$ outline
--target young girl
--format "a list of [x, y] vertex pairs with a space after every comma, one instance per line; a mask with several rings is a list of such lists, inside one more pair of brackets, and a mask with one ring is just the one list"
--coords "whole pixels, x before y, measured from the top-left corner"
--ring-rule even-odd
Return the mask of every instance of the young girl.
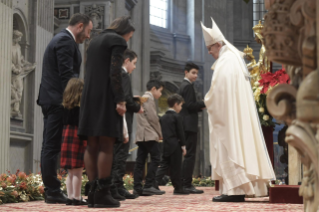
[[87, 141], [79, 139], [78, 134], [77, 136], [78, 129], [80, 106], [80, 101], [84, 83], [82, 79], [75, 78], [71, 78], [68, 83], [64, 92], [63, 97], [64, 114], [63, 115], [63, 130], [61, 152], [61, 168], [68, 169], [68, 176], [66, 182], [67, 191], [68, 197], [68, 201], [67, 205], [87, 205], [86, 201], [82, 199], [81, 194], [82, 177], [82, 173], [84, 166], [84, 152], [87, 145]]

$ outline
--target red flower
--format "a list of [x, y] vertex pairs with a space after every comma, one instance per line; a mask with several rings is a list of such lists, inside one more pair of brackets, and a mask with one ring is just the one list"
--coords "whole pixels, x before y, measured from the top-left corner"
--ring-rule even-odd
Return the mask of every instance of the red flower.
[[19, 185], [20, 189], [25, 190], [26, 190], [27, 186], [28, 185], [24, 182], [23, 182]]
[[10, 194], [16, 197], [18, 196], [18, 192], [16, 191], [14, 191]]
[[280, 69], [282, 70], [279, 70], [274, 73], [269, 72], [265, 74], [261, 74], [261, 80], [259, 80], [260, 86], [262, 86], [261, 94], [266, 94], [269, 88], [269, 87], [273, 87], [277, 85], [278, 84], [285, 84], [290, 83], [290, 79], [288, 75], [284, 69]]
[[43, 194], [44, 192], [44, 187], [43, 186], [39, 186], [38, 188], [40, 193]]
[[12, 185], [15, 181], [15, 178], [14, 178], [11, 176], [10, 175], [7, 179], [7, 182], [10, 182]]
[[1, 185], [2, 188], [5, 189], [6, 189], [7, 186], [6, 183], [2, 182]]
[[22, 180], [26, 179], [27, 176], [26, 175], [24, 172], [20, 172], [18, 175], [19, 179]]

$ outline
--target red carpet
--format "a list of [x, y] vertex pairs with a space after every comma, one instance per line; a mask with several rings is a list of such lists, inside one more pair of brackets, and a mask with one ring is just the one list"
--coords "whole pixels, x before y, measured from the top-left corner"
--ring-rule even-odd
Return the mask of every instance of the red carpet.
[[271, 204], [268, 202], [269, 198], [264, 198], [246, 199], [246, 203], [215, 203], [211, 201], [212, 197], [219, 194], [211, 187], [200, 188], [206, 192], [203, 194], [181, 196], [173, 195], [173, 187], [164, 187], [166, 186], [160, 188], [166, 191], [166, 194], [160, 196], [140, 197], [134, 200], [128, 200], [121, 202], [121, 207], [113, 209], [90, 209], [85, 206], [68, 206], [57, 204], [45, 204], [44, 201], [39, 201], [23, 203], [9, 204], [0, 205], [0, 212], [9, 211], [39, 211], [43, 212], [52, 211], [57, 211], [61, 212], [66, 211], [93, 211], [97, 212], [102, 211], [115, 211], [138, 212], [161, 212], [200, 211], [217, 211], [221, 212], [240, 211], [255, 211], [253, 212], [262, 211], [284, 211], [303, 212], [303, 205], [299, 204]]

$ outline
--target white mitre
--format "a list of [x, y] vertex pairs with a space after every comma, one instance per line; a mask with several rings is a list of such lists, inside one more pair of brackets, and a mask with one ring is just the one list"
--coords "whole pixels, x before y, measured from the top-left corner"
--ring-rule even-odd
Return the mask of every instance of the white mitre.
[[202, 22], [201, 23], [203, 34], [206, 46], [210, 46], [218, 42], [222, 41], [226, 45], [228, 49], [234, 53], [239, 61], [240, 61], [242, 72], [243, 72], [245, 76], [249, 77], [250, 76], [247, 68], [245, 63], [243, 59], [244, 55], [244, 53], [240, 51], [234, 46], [226, 40], [226, 39], [215, 22], [214, 22], [213, 18], [211, 18], [212, 22], [212, 28], [208, 28], [204, 26]]
[[212, 17], [212, 28], [208, 28], [204, 26], [202, 22], [201, 21], [201, 25], [205, 42], [206, 46], [209, 46], [214, 44], [218, 42], [226, 40], [224, 36], [220, 30], [217, 25], [214, 21]]

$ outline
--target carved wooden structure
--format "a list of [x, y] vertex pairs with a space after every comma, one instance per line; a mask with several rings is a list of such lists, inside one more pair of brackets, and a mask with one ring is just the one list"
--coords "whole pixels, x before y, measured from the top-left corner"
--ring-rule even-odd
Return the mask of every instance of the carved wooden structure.
[[265, 15], [264, 32], [266, 48], [269, 60], [285, 64], [292, 81], [291, 85], [282, 84], [276, 87], [271, 91], [267, 98], [267, 106], [271, 114], [278, 120], [285, 121], [289, 127], [286, 133], [286, 142], [297, 150], [304, 167], [304, 174], [299, 194], [303, 196], [304, 201], [305, 211], [310, 212], [314, 212], [319, 211], [319, 70], [317, 62], [319, 57], [317, 40], [319, 35], [319, 17], [319, 0], [268, 0], [267, 4], [269, 12]]

